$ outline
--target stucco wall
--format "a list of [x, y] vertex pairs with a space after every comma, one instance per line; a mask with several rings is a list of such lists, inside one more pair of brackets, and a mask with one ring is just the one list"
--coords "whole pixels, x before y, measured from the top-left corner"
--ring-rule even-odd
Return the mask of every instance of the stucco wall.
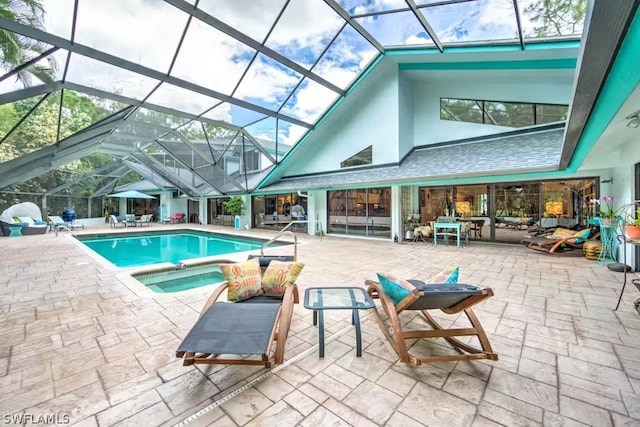
[[398, 72], [396, 64], [382, 61], [376, 68], [356, 90], [342, 101], [331, 114], [310, 136], [285, 164], [281, 172], [287, 176], [341, 169], [339, 163], [373, 144], [373, 164], [381, 164], [398, 161]]
[[413, 82], [414, 106], [414, 125], [415, 145], [422, 145], [493, 134], [513, 130], [513, 128], [484, 124], [467, 123], [440, 119], [440, 98], [475, 99], [479, 100], [563, 104], [569, 105], [571, 98], [574, 69], [548, 70], [527, 70], [419, 71], [404, 72]]

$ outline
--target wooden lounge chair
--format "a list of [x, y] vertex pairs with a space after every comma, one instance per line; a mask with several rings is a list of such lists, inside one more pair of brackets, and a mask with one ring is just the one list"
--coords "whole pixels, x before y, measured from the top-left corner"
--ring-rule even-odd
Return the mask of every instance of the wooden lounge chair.
[[[566, 230], [572, 234], [566, 235], [559, 234], [556, 238], [552, 235], [546, 236], [535, 236], [527, 237], [522, 240], [523, 243], [528, 243], [527, 247], [530, 249], [551, 254], [562, 256], [584, 256], [583, 251], [583, 247], [592, 232], [591, 228], [574, 232]], [[593, 238], [597, 238], [600, 234], [597, 232]]]
[[[183, 365], [200, 364], [259, 365], [269, 368], [284, 361], [285, 345], [293, 312], [294, 304], [299, 302], [298, 287], [294, 284], [286, 286], [285, 295], [260, 295], [238, 302], [222, 302], [217, 300], [228, 287], [228, 283], [224, 283], [214, 292], [205, 304], [198, 320], [178, 348], [176, 356], [183, 359]], [[267, 259], [258, 261], [262, 264], [267, 264]], [[293, 260], [293, 257], [283, 257], [287, 260]]]
[[[417, 365], [434, 362], [481, 359], [498, 360], [498, 355], [494, 353], [487, 336], [480, 322], [470, 307], [491, 297], [493, 293], [490, 288], [482, 288], [470, 285], [445, 283], [429, 284], [414, 280], [408, 281], [417, 288], [410, 292], [395, 305], [380, 283], [368, 279], [365, 284], [370, 297], [379, 299], [381, 308], [389, 318], [390, 327], [385, 323], [378, 307], [374, 309], [375, 319], [387, 339], [400, 358], [400, 361]], [[445, 338], [460, 354], [427, 356], [420, 357], [410, 353], [406, 340], [422, 339], [423, 338]], [[470, 322], [472, 327], [462, 328], [443, 328], [427, 311], [431, 309], [439, 309], [446, 314], [456, 314], [463, 311]], [[433, 329], [423, 330], [403, 329], [403, 323], [399, 316], [404, 310], [415, 310], [420, 312], [424, 319]], [[456, 336], [476, 336], [479, 342], [480, 348], [475, 347], [459, 340]]]

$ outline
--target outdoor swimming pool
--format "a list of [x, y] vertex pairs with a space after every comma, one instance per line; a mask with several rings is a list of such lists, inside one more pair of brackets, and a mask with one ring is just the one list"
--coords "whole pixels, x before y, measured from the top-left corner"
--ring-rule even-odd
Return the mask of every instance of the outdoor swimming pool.
[[[103, 257], [118, 267], [132, 267], [166, 262], [177, 264], [181, 260], [255, 250], [260, 249], [266, 240], [255, 239], [195, 231], [183, 231], [179, 232], [158, 232], [112, 235], [103, 235], [87, 237], [78, 237], [78, 240]], [[268, 247], [280, 246], [282, 243], [275, 242]]]

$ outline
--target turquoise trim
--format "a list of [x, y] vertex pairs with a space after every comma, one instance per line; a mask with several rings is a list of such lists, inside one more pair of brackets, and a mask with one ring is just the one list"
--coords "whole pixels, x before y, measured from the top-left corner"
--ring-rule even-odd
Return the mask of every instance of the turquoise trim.
[[574, 69], [577, 64], [577, 58], [563, 58], [561, 59], [545, 59], [514, 61], [510, 60], [500, 61], [457, 62], [440, 62], [418, 63], [403, 63], [399, 64], [399, 70], [422, 70], [426, 71], [431, 70], [497, 70], [502, 69], [506, 70], [523, 69]]
[[384, 55], [378, 55], [378, 56], [367, 68], [354, 82], [347, 90], [345, 94], [345, 96], [350, 94], [360, 83], [375, 67], [384, 57]]
[[256, 187], [256, 190], [260, 189], [291, 155], [297, 150], [313, 131], [318, 126], [325, 120], [344, 99], [349, 94], [363, 81], [364, 77], [368, 75], [382, 59], [385, 55], [381, 54], [369, 64], [363, 73], [359, 76], [345, 93], [345, 95], [340, 97], [334, 103], [321, 117], [314, 126], [314, 127], [308, 130], [303, 136], [285, 155], [280, 161], [260, 182]]
[[638, 9], [614, 62], [592, 112], [585, 127], [567, 169], [575, 172], [604, 132], [632, 92], [633, 92], [640, 82], [640, 67], [638, 61], [638, 52], [640, 52], [640, 9]]
[[564, 40], [562, 41], [555, 41], [551, 42], [541, 41], [525, 41], [525, 51], [532, 50], [562, 49], [579, 48], [581, 43], [580, 40]]
[[[494, 52], [517, 51], [521, 51], [520, 44], [513, 44], [511, 45], [473, 46], [462, 46], [444, 47], [445, 53], [477, 53]], [[525, 51], [530, 50], [544, 50], [557, 49], [580, 48], [580, 40], [563, 40], [559, 41], [525, 41]], [[441, 52], [435, 47], [431, 47], [418, 49], [389, 49], [384, 53], [388, 56], [409, 55], [438, 54]]]
[[318, 121], [314, 126], [314, 129], [324, 122], [327, 118], [339, 104], [343, 103], [342, 102], [345, 98], [345, 96], [340, 96], [334, 103], [321, 117]]

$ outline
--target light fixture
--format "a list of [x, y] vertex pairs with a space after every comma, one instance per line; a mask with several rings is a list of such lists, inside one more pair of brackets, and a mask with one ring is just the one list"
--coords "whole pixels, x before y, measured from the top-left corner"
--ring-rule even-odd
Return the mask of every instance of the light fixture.
[[545, 212], [546, 214], [555, 215], [559, 215], [563, 214], [563, 202], [561, 201], [551, 201], [545, 203]]
[[640, 126], [640, 110], [637, 111], [627, 116], [626, 119], [630, 121], [625, 125], [630, 128], [639, 128]]

